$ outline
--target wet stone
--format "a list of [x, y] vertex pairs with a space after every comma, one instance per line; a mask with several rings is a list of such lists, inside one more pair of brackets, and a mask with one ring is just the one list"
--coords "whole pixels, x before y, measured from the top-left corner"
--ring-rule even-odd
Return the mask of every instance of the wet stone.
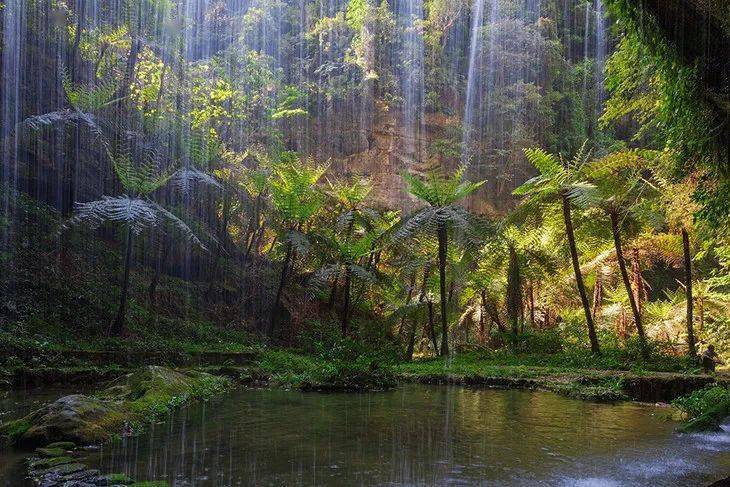
[[134, 480], [127, 476], [123, 474], [107, 474], [99, 477], [96, 481], [96, 485], [103, 486], [128, 485], [134, 483]]
[[44, 457], [57, 457], [66, 455], [66, 450], [59, 448], [50, 448], [47, 447], [43, 448], [36, 448], [36, 453]]
[[48, 474], [56, 474], [62, 477], [63, 476], [74, 473], [86, 470], [86, 465], [79, 463], [70, 463], [56, 466], [49, 469], [42, 470], [30, 473], [34, 477], [44, 477]]
[[78, 472], [73, 473], [65, 476], [64, 478], [67, 480], [84, 480], [90, 482], [100, 475], [100, 471], [95, 469], [89, 469], [91, 470], [86, 470]]
[[53, 449], [58, 448], [65, 450], [74, 450], [76, 447], [75, 443], [68, 441], [61, 441], [57, 442], [54, 442], [49, 444], [44, 448], [49, 448]]
[[70, 457], [66, 456], [60, 456], [62, 457], [57, 457], [34, 459], [29, 460], [28, 464], [28, 468], [33, 471], [42, 470], [46, 470], [58, 466], [75, 462], [76, 460]]

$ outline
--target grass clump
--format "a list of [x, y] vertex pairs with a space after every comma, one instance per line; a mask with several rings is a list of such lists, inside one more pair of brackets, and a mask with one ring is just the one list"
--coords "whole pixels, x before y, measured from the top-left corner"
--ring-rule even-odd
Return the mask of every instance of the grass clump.
[[322, 343], [312, 355], [303, 355], [281, 350], [267, 350], [262, 352], [256, 366], [274, 382], [284, 386], [295, 387], [304, 390], [331, 391], [366, 391], [385, 390], [395, 387], [396, 382], [392, 367], [387, 360], [351, 339], [345, 337], [327, 345]]
[[730, 389], [719, 385], [714, 385], [695, 391], [688, 395], [678, 398], [671, 404], [679, 410], [685, 422], [681, 429], [686, 432], [707, 431], [719, 430], [722, 423], [730, 414]]

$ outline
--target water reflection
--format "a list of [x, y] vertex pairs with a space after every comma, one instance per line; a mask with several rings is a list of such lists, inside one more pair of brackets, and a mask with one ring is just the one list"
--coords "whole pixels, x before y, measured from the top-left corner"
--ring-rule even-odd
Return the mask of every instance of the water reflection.
[[241, 390], [213, 404], [195, 406], [181, 411], [167, 423], [157, 425], [147, 434], [107, 448], [94, 461], [106, 471], [122, 471], [138, 479], [168, 479], [174, 486], [285, 485], [705, 485], [730, 471], [730, 433], [682, 436], [672, 433], [675, 425], [665, 420], [666, 410], [633, 404], [603, 405], [571, 400], [553, 394], [518, 391], [494, 391], [444, 387], [404, 386], [390, 393], [369, 395], [309, 394], [279, 390]]

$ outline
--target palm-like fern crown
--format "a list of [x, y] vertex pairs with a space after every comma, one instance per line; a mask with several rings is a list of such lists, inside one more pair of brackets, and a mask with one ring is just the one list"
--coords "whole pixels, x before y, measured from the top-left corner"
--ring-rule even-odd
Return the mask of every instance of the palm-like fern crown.
[[[52, 112], [31, 116], [24, 120], [20, 125], [35, 130], [50, 126], [65, 124], [74, 124], [87, 126], [98, 138], [102, 136], [102, 130], [94, 113], [114, 102], [114, 95], [117, 89], [116, 83], [112, 80], [103, 81], [92, 86], [74, 85], [66, 72], [62, 70], [61, 78], [65, 93], [71, 108], [64, 109]], [[102, 138], [102, 143], [107, 143]]]
[[350, 183], [343, 181], [328, 181], [329, 188], [327, 194], [339, 205], [343, 208], [348, 210], [357, 209], [369, 195], [373, 188], [369, 179], [365, 178], [360, 178]]
[[640, 210], [638, 204], [648, 197], [657, 194], [654, 185], [647, 179], [643, 173], [646, 166], [646, 151], [624, 150], [615, 152], [593, 162], [586, 167], [586, 173], [595, 183], [591, 192], [585, 192], [589, 199], [588, 203], [606, 208], [626, 211], [635, 209]]
[[225, 148], [221, 140], [214, 131], [193, 131], [188, 138], [185, 150], [187, 158], [183, 167], [172, 175], [172, 182], [181, 192], [186, 193], [197, 183], [219, 189], [223, 188], [218, 180], [208, 172], [212, 164], [222, 159], [225, 153]]
[[539, 174], [524, 183], [513, 191], [514, 196], [529, 196], [534, 200], [542, 200], [562, 194], [566, 195], [580, 204], [589, 205], [595, 199], [594, 185], [584, 180], [584, 169], [590, 158], [590, 152], [585, 142], [572, 159], [567, 159], [562, 155], [556, 156], [547, 152], [540, 148], [528, 148], [523, 151], [529, 162], [538, 170]]
[[275, 208], [286, 223], [303, 223], [318, 211], [322, 203], [322, 194], [316, 187], [317, 183], [325, 172], [328, 167], [315, 164], [311, 158], [304, 161], [285, 161], [276, 165], [271, 183], [271, 191]]
[[409, 192], [414, 196], [434, 207], [442, 207], [454, 204], [472, 194], [482, 186], [486, 181], [475, 182], [465, 181], [464, 177], [467, 167], [466, 165], [461, 165], [450, 177], [446, 177], [434, 171], [429, 173], [426, 179], [422, 179], [412, 174], [404, 174], [403, 177], [407, 184]]

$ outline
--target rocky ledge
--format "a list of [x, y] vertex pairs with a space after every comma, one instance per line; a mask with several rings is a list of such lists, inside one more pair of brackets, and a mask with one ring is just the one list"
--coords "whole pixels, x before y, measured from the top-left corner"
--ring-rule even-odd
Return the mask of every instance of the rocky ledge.
[[169, 483], [165, 481], [148, 481], [136, 482], [125, 474], [117, 473], [102, 474], [99, 470], [88, 468], [84, 461], [84, 455], [95, 450], [94, 446], [77, 448], [73, 442], [54, 442], [36, 450], [35, 454], [26, 459], [26, 466], [27, 476], [33, 486], [42, 487], [91, 487], [106, 486], [149, 487], [169, 487]]

